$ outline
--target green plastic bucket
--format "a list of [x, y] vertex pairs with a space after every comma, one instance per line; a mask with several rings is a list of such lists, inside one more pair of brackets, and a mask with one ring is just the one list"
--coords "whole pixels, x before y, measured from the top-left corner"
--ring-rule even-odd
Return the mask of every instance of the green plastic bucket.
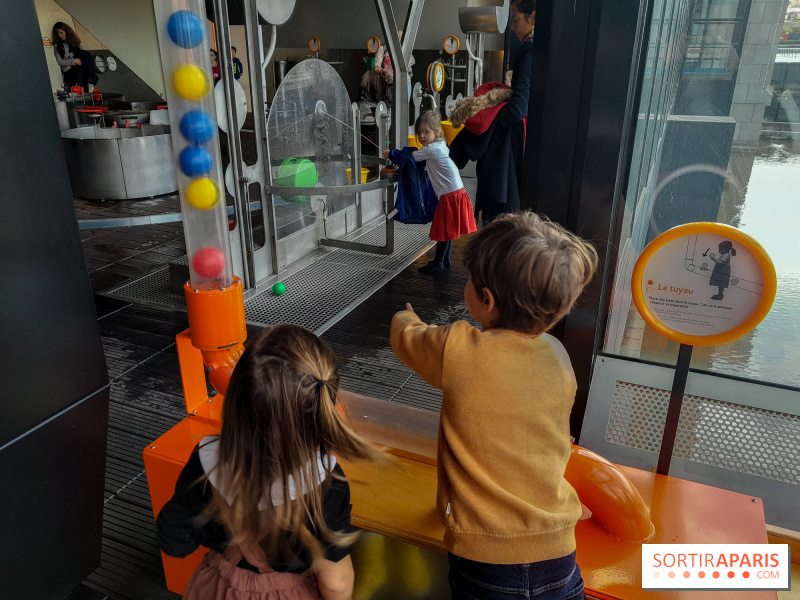
[[[312, 160], [304, 159], [290, 158], [283, 161], [279, 167], [275, 185], [285, 187], [314, 187], [318, 182], [318, 176], [316, 168]], [[309, 196], [303, 195], [283, 197], [284, 200], [290, 202], [309, 202]]]

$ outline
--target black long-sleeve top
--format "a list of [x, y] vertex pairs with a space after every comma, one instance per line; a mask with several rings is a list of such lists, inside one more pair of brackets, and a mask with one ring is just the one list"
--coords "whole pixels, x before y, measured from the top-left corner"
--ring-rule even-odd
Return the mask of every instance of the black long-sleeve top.
[[[161, 549], [168, 555], [181, 558], [189, 555], [201, 545], [223, 553], [231, 537], [222, 523], [211, 520], [202, 525], [197, 525], [197, 519], [211, 503], [213, 494], [210, 484], [205, 481], [197, 483], [205, 474], [198, 452], [196, 448], [179, 476], [172, 499], [161, 509], [156, 522]], [[352, 532], [350, 494], [349, 485], [345, 480], [332, 477], [331, 483], [323, 497], [323, 514], [326, 524], [331, 530], [346, 533]], [[306, 547], [285, 553], [294, 558], [270, 566], [276, 571], [283, 572], [302, 573], [311, 566], [312, 558]], [[325, 558], [333, 562], [338, 562], [350, 554], [351, 548], [334, 546], [319, 538], [325, 550]], [[344, 479], [344, 473], [339, 465], [335, 465], [332, 473]], [[245, 568], [250, 566], [239, 564]]]

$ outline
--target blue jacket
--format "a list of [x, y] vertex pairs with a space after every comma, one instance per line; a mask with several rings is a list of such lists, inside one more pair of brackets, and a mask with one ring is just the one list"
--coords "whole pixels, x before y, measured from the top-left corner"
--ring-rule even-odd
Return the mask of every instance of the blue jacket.
[[424, 163], [417, 164], [412, 155], [415, 148], [406, 147], [400, 150], [392, 150], [389, 157], [392, 162], [398, 166], [398, 179], [396, 199], [396, 208], [398, 212], [394, 219], [407, 224], [426, 224], [432, 222], [438, 200], [429, 180]]

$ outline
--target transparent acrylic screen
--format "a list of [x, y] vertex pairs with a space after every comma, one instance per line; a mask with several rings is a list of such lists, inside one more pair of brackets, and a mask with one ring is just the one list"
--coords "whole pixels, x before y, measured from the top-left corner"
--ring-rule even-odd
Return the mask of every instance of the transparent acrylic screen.
[[[321, 60], [308, 59], [299, 63], [289, 71], [277, 91], [270, 109], [268, 124], [268, 135], [274, 184], [278, 186], [304, 187], [317, 184], [324, 186], [348, 185], [347, 175], [353, 146], [353, 135], [350, 118], [350, 100], [343, 82], [332, 66]], [[287, 195], [274, 200], [279, 239], [292, 234], [303, 228], [320, 224], [321, 216], [305, 195]], [[326, 209], [329, 216], [353, 205], [356, 199], [352, 195], [325, 196]]]

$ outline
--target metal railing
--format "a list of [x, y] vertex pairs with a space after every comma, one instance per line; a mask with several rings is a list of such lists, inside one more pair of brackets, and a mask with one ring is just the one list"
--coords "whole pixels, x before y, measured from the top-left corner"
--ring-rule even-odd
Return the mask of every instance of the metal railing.
[[800, 46], [796, 47], [779, 47], [777, 50], [777, 58], [800, 58]]

